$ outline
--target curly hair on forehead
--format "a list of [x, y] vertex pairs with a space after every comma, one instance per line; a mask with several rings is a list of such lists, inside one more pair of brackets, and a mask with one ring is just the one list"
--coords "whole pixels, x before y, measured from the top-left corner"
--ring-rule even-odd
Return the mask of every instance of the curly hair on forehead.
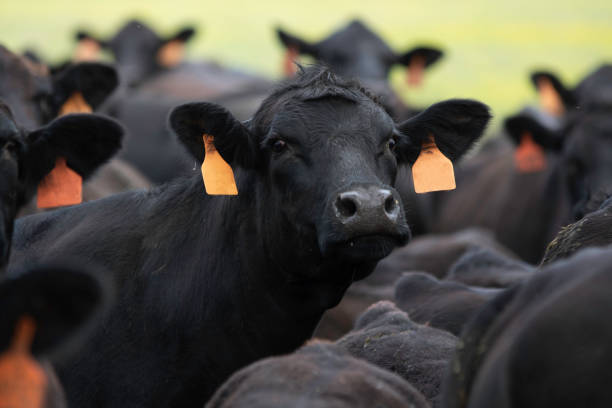
[[296, 76], [280, 83], [278, 87], [265, 99], [253, 117], [253, 122], [266, 126], [270, 121], [276, 107], [282, 105], [291, 99], [303, 101], [309, 101], [327, 98], [341, 98], [351, 102], [357, 103], [368, 100], [382, 107], [381, 103], [375, 95], [364, 87], [357, 81], [353, 79], [346, 79], [336, 75], [325, 65], [317, 64], [305, 67], [296, 63], [298, 67], [298, 72]]

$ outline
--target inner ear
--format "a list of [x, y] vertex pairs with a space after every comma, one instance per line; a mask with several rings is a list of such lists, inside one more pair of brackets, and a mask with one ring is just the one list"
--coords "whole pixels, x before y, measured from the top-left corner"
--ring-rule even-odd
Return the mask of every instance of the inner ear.
[[238, 166], [246, 168], [252, 168], [256, 166], [259, 159], [258, 150], [256, 143], [251, 136], [249, 129], [222, 106], [205, 102], [183, 104], [173, 109], [169, 116], [168, 122], [171, 129], [177, 136], [181, 142], [198, 162], [203, 163], [205, 150], [203, 135], [213, 136], [215, 148], [227, 163], [233, 167]]
[[[116, 88], [118, 84], [118, 76], [116, 70], [112, 67], [104, 64], [96, 63], [79, 63], [81, 64], [71, 65], [66, 68], [53, 77], [53, 108], [56, 113], [86, 113], [96, 109], [105, 101]], [[77, 98], [80, 96], [90, 109], [88, 110], [81, 106], [76, 110], [68, 108], [64, 106], [71, 98]]]
[[159, 65], [166, 68], [171, 68], [180, 64], [184, 59], [186, 42], [190, 40], [196, 32], [194, 28], [190, 27], [186, 27], [174, 35], [163, 41], [158, 50], [156, 57]]
[[88, 62], [100, 60], [100, 55], [103, 48], [107, 47], [107, 42], [96, 38], [85, 31], [78, 31], [75, 36], [77, 43], [73, 55], [72, 61], [77, 62]]

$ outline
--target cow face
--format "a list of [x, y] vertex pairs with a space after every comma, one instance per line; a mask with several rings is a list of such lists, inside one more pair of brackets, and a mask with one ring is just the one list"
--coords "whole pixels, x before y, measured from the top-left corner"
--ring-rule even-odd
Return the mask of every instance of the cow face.
[[609, 178], [612, 173], [612, 119], [608, 112], [593, 112], [579, 115], [571, 120], [565, 131], [567, 135], [564, 146], [562, 164], [570, 196], [571, 203], [574, 209], [574, 218], [580, 218], [584, 215], [582, 210], [594, 194], [603, 192], [608, 195], [612, 194], [612, 183]]
[[115, 121], [96, 115], [68, 115], [54, 121], [42, 128], [29, 132], [18, 127], [10, 109], [0, 100], [0, 219], [0, 256], [0, 266], [5, 265], [8, 258], [14, 219], [19, 207], [29, 201], [34, 194], [38, 185], [44, 177], [52, 171], [58, 158], [65, 158], [67, 165], [86, 180], [95, 170], [114, 155], [120, 148], [123, 130]]
[[427, 47], [417, 47], [403, 54], [396, 54], [379, 36], [374, 33], [361, 22], [356, 20], [318, 43], [310, 43], [286, 32], [281, 29], [277, 29], [277, 33], [284, 46], [299, 53], [311, 56], [330, 67], [336, 74], [346, 77], [358, 78], [363, 81], [386, 81], [391, 67], [395, 64], [400, 64], [408, 66], [412, 63], [420, 64], [422, 68], [428, 67], [439, 59], [442, 55], [441, 51]]
[[[325, 69], [315, 67], [307, 70], [266, 99], [252, 120], [244, 125], [223, 108], [210, 103], [194, 103], [178, 107], [170, 114], [170, 126], [198, 160], [202, 163], [204, 152], [202, 135], [213, 135], [215, 148], [234, 167], [240, 167], [257, 180], [257, 198], [265, 202], [253, 203], [269, 216], [264, 227], [273, 229], [261, 235], [284, 237], [288, 240], [299, 237], [295, 249], [309, 248], [310, 253], [326, 259], [336, 259], [351, 263], [375, 262], [409, 239], [409, 229], [404, 218], [401, 201], [393, 186], [399, 164], [414, 164], [424, 141], [431, 135], [448, 158], [457, 159], [481, 133], [489, 118], [488, 110], [483, 104], [470, 101], [451, 101], [435, 105], [415, 118], [397, 125], [365, 90], [355, 83], [342, 80]], [[251, 187], [239, 184], [239, 191], [250, 191]]]
[[22, 126], [29, 128], [34, 128], [48, 122], [57, 117], [65, 103], [72, 97], [77, 94], [93, 109], [100, 105], [116, 87], [118, 81], [116, 72], [113, 68], [102, 64], [92, 63], [85, 63], [68, 66], [56, 75], [50, 75], [46, 67], [14, 54], [0, 45], [0, 97], [6, 104], [10, 105], [16, 121]]
[[182, 59], [184, 45], [192, 37], [195, 32], [194, 28], [188, 27], [184, 28], [175, 34], [167, 38], [162, 38], [146, 25], [140, 21], [132, 20], [122, 27], [112, 39], [108, 40], [97, 39], [89, 33], [83, 31], [77, 32], [77, 39], [80, 43], [84, 41], [96, 43], [101, 48], [107, 48], [114, 56], [122, 83], [128, 86], [134, 86], [164, 68], [170, 68], [178, 64]]

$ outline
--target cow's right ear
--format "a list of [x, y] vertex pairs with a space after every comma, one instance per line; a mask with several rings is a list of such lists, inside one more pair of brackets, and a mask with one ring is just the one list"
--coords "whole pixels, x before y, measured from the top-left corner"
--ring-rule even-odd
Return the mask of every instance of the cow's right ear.
[[535, 71], [530, 76], [531, 81], [537, 92], [538, 93], [540, 108], [551, 116], [560, 117], [568, 110], [575, 106], [575, 96], [573, 91], [569, 90], [554, 73], [547, 71]]
[[200, 164], [204, 161], [205, 151], [204, 136], [212, 137], [214, 146], [224, 160], [232, 166], [239, 166], [245, 168], [252, 168], [256, 166], [259, 158], [257, 146], [247, 127], [233, 116], [227, 109], [214, 103], [200, 102], [181, 105], [173, 109], [169, 116], [169, 126], [186, 148]]
[[75, 50], [73, 54], [73, 62], [79, 62], [96, 61], [100, 59], [101, 50], [108, 47], [108, 42], [97, 38], [85, 31], [80, 30], [74, 35], [77, 42]]
[[0, 286], [0, 307], [3, 317], [0, 321], [0, 352], [4, 351], [17, 341], [15, 333], [19, 323], [28, 320], [33, 327], [33, 343], [24, 345], [34, 354], [44, 354], [61, 351], [69, 352], [73, 343], [67, 341], [75, 339], [87, 329], [100, 313], [107, 310], [112, 297], [112, 288], [109, 283], [91, 274], [84, 273], [70, 267], [46, 266], [22, 274], [13, 279], [5, 279]]
[[524, 142], [524, 138], [528, 135], [538, 145], [545, 150], [554, 151], [560, 151], [563, 145], [563, 138], [560, 129], [560, 124], [545, 123], [527, 112], [523, 112], [507, 118], [504, 123], [504, 127], [508, 135], [517, 146]]
[[53, 170], [59, 158], [64, 158], [67, 166], [76, 172], [84, 179], [90, 177], [99, 167], [110, 159], [120, 149], [124, 131], [123, 127], [113, 120], [99, 115], [89, 114], [70, 114], [55, 120], [48, 125], [32, 132], [27, 135], [27, 149], [24, 160], [23, 168], [25, 173], [26, 187], [24, 201], [33, 195], [36, 188], [43, 178]]
[[396, 63], [401, 64], [407, 67], [407, 81], [410, 86], [420, 86], [423, 81], [424, 71], [439, 60], [443, 55], [443, 51], [437, 48], [422, 46], [418, 46], [402, 54], [397, 56]]

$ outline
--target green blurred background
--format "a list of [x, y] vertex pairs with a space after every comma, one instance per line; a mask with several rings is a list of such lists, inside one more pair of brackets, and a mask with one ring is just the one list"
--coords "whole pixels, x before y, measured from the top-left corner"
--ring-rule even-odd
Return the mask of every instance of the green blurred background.
[[198, 35], [189, 45], [189, 59], [213, 59], [227, 65], [279, 78], [284, 51], [273, 33], [273, 27], [280, 25], [289, 31], [312, 41], [319, 40], [353, 18], [361, 18], [377, 32], [399, 53], [420, 42], [440, 46], [446, 51], [446, 56], [428, 74], [424, 85], [420, 90], [409, 89], [404, 80], [404, 70], [398, 67], [392, 73], [393, 86], [412, 104], [425, 105], [448, 97], [468, 97], [480, 99], [493, 107], [496, 121], [490, 129], [494, 130], [505, 115], [513, 112], [525, 103], [535, 103], [535, 94], [528, 80], [529, 71], [536, 68], [555, 70], [565, 82], [572, 85], [603, 61], [612, 61], [612, 1], [533, 0], [493, 1], [488, 0], [370, 1], [345, 0], [311, 1], [239, 1], [151, 0], [145, 1], [123, 0], [86, 1], [60, 0], [29, 0], [19, 1], [1, 0], [0, 5], [0, 42], [14, 51], [33, 48], [49, 61], [56, 62], [69, 57], [74, 46], [73, 33], [77, 27], [83, 27], [102, 37], [111, 36], [122, 23], [133, 16], [142, 19], [162, 34], [170, 35], [183, 25], [192, 24], [198, 28]]

